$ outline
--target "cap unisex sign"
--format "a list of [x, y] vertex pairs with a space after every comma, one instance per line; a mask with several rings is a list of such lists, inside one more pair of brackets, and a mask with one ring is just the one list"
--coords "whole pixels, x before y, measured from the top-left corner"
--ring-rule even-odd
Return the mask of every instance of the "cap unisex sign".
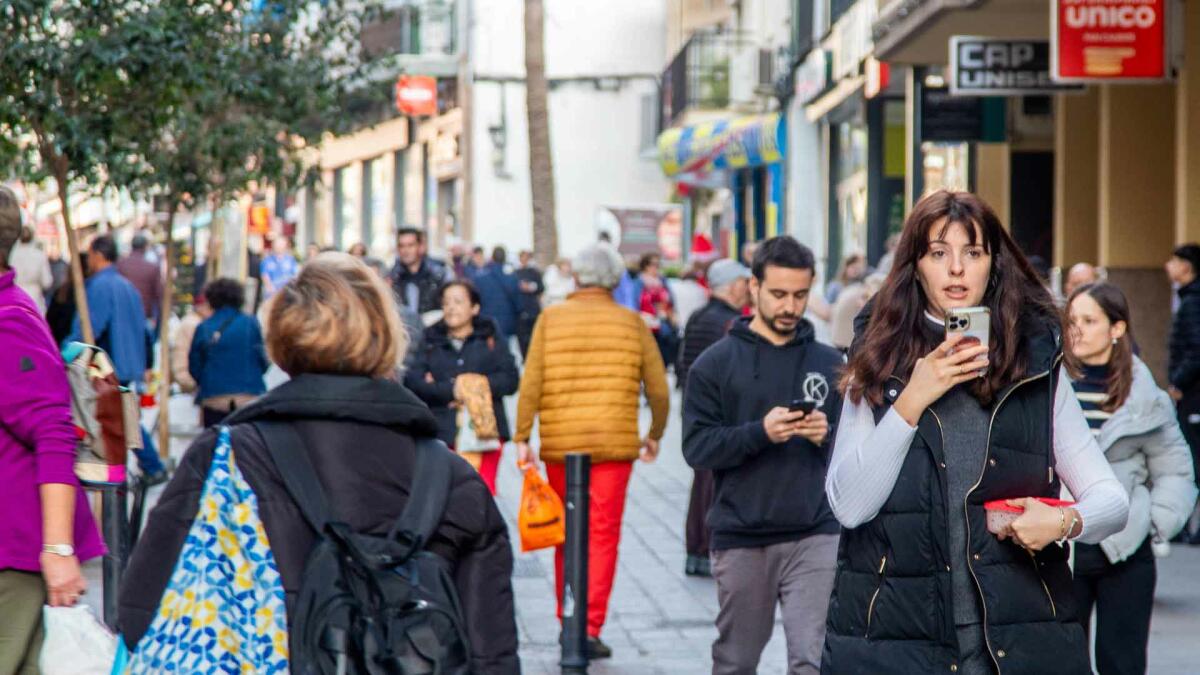
[[950, 79], [949, 86], [951, 94], [962, 96], [997, 96], [1039, 94], [1082, 90], [1082, 86], [1055, 82], [1050, 74], [1050, 46], [1047, 41], [1031, 40], [1007, 40], [981, 37], [953, 36], [950, 40]]
[[1055, 0], [1052, 4], [1052, 37], [1053, 43], [1051, 72], [1055, 80], [1068, 82], [1161, 80], [1169, 77], [1167, 30], [1167, 0]]

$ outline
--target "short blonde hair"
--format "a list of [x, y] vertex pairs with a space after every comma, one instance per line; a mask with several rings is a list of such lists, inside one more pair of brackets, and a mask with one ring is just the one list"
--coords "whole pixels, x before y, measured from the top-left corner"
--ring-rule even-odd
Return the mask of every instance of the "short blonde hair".
[[345, 253], [331, 252], [318, 255], [303, 266], [298, 275], [281, 289], [268, 303], [266, 346], [271, 359], [290, 376], [312, 373], [389, 377], [394, 375], [407, 348], [408, 336], [402, 328], [391, 291], [379, 276], [358, 259]]

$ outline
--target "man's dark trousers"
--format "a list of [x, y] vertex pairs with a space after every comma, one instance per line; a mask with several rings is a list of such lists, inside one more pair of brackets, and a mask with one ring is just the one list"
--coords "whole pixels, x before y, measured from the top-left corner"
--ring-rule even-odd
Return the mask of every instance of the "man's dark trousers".
[[711, 534], [706, 522], [707, 512], [713, 501], [714, 495], [714, 481], [712, 472], [704, 469], [694, 469], [694, 476], [691, 489], [685, 524], [685, 544], [687, 555], [706, 559], [710, 553]]

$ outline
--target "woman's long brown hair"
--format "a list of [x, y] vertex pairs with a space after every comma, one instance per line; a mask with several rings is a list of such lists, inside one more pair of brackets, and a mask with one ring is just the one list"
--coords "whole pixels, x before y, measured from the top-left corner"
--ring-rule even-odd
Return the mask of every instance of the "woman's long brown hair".
[[955, 224], [965, 227], [972, 245], [981, 244], [991, 256], [991, 272], [982, 303], [992, 312], [988, 374], [971, 385], [973, 396], [987, 406], [998, 392], [1024, 375], [1027, 359], [1020, 341], [1027, 321], [1040, 321], [1052, 326], [1058, 319], [1051, 297], [1020, 250], [1002, 226], [994, 211], [979, 197], [965, 192], [937, 191], [919, 201], [906, 220], [896, 252], [894, 266], [874, 301], [869, 322], [850, 358], [841, 381], [841, 389], [855, 404], [865, 399], [872, 405], [881, 405], [885, 381], [892, 376], [908, 378], [917, 360], [932, 351], [942, 339], [928, 329], [925, 313], [929, 303], [918, 277], [917, 262], [930, 251], [930, 234], [942, 235]]
[[1080, 286], [1071, 295], [1063, 312], [1065, 342], [1064, 359], [1069, 374], [1074, 380], [1083, 378], [1083, 364], [1075, 355], [1073, 349], [1073, 339], [1069, 318], [1069, 309], [1075, 299], [1085, 293], [1097, 303], [1111, 324], [1123, 321], [1126, 325], [1126, 333], [1114, 345], [1108, 366], [1109, 372], [1106, 382], [1106, 397], [1101, 406], [1105, 412], [1114, 412], [1124, 404], [1131, 391], [1133, 379], [1134, 337], [1127, 300], [1122, 291], [1114, 285], [1102, 282]]

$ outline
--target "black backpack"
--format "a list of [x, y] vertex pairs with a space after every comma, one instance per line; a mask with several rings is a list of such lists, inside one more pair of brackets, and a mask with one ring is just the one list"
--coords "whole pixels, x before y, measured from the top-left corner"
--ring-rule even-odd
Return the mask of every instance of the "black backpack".
[[470, 650], [461, 608], [447, 560], [425, 548], [439, 524], [449, 495], [453, 454], [437, 439], [418, 439], [412, 488], [403, 512], [386, 537], [357, 533], [333, 517], [297, 430], [286, 422], [255, 422], [290, 495], [319, 537], [305, 565], [302, 587], [289, 613], [290, 671], [295, 675], [457, 675], [470, 673]]

